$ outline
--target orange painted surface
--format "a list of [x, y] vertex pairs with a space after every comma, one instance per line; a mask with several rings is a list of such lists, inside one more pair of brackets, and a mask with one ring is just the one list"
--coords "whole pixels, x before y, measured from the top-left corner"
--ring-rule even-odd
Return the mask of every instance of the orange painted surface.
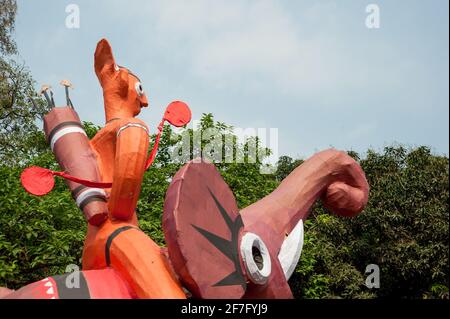
[[[110, 267], [119, 272], [134, 292], [138, 298], [186, 298], [180, 283], [174, 275], [166, 256], [162, 252], [161, 248], [155, 243], [143, 232], [137, 228], [127, 230], [121, 233], [114, 238], [110, 247]], [[134, 223], [126, 223], [109, 219], [100, 227], [89, 226], [89, 231], [85, 243], [83, 253], [83, 270], [102, 269], [107, 267], [105, 249], [108, 238], [116, 229], [126, 226], [134, 226]]]
[[[125, 221], [129, 221], [134, 214], [141, 187], [147, 154], [149, 139], [147, 132], [142, 127], [146, 127], [145, 123], [138, 119], [134, 118], [127, 118], [113, 121], [109, 123], [97, 133], [97, 134], [91, 141], [91, 145], [97, 155], [102, 181], [113, 181], [113, 187], [105, 191], [111, 196], [108, 201], [109, 207], [109, 214], [111, 218]], [[142, 126], [133, 126], [137, 124]]]
[[[124, 226], [132, 226], [137, 228], [137, 217], [135, 211], [141, 188], [149, 142], [149, 132], [145, 123], [134, 117], [140, 113], [141, 108], [148, 105], [147, 97], [143, 92], [139, 79], [128, 70], [117, 65], [112, 54], [112, 50], [107, 40], [102, 40], [98, 43], [95, 55], [95, 70], [103, 90], [106, 124], [89, 143], [97, 156], [102, 181], [112, 181], [112, 188], [107, 190], [109, 214], [108, 220], [99, 227], [88, 225], [88, 231], [83, 252], [83, 270], [100, 269], [107, 267], [105, 256], [105, 247], [109, 236], [117, 229]], [[186, 298], [178, 280], [174, 276], [167, 259], [161, 252], [161, 248], [139, 229], [131, 229], [121, 233], [114, 238], [110, 247], [110, 253], [111, 267], [119, 272], [135, 292], [138, 298]]]

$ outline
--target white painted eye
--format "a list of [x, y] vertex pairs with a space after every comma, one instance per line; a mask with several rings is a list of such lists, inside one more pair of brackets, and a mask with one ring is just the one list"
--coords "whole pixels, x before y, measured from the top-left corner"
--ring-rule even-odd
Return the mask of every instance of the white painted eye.
[[262, 285], [266, 283], [271, 273], [271, 261], [269, 252], [266, 246], [262, 240], [259, 236], [253, 233], [246, 233], [242, 238], [240, 246], [240, 251], [242, 259], [246, 269], [247, 274], [249, 278], [253, 283], [257, 284]]
[[141, 83], [140, 82], [136, 82], [135, 87], [135, 89], [138, 95], [141, 96], [144, 94], [144, 91]]

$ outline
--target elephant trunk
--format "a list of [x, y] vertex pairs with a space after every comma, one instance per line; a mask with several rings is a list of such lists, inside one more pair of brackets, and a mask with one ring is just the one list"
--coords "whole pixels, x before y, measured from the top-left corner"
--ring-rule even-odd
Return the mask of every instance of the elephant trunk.
[[291, 232], [300, 220], [306, 220], [312, 206], [317, 199], [321, 198], [326, 208], [341, 216], [356, 216], [365, 206], [368, 199], [369, 187], [363, 171], [356, 161], [344, 152], [332, 149], [328, 149], [314, 155], [297, 168], [282, 181], [278, 188], [261, 200], [245, 208], [241, 212], [245, 227], [248, 230], [262, 222], [270, 226], [274, 230], [274, 234], [285, 235]]

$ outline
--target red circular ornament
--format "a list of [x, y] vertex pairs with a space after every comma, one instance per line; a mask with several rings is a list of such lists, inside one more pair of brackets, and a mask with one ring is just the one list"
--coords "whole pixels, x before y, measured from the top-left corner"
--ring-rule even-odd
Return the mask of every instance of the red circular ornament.
[[164, 116], [164, 120], [168, 121], [171, 124], [177, 127], [180, 127], [185, 125], [189, 123], [191, 119], [191, 111], [186, 103], [185, 103], [181, 101], [172, 101], [167, 107]]
[[54, 178], [51, 170], [35, 166], [26, 168], [21, 175], [21, 182], [25, 190], [31, 194], [39, 196], [42, 196], [48, 193], [53, 189], [54, 185]]

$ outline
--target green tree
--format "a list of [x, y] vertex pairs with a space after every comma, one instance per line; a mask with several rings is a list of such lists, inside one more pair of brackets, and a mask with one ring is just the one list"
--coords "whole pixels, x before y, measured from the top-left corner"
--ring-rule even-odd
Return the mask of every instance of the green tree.
[[[348, 219], [331, 215], [317, 202], [305, 227], [305, 243], [299, 264], [289, 283], [297, 298], [365, 298], [388, 297], [415, 298], [448, 298], [448, 158], [431, 154], [428, 148], [423, 147], [407, 150], [402, 147], [389, 147], [382, 153], [369, 151], [366, 158], [359, 160], [372, 187], [368, 207], [356, 218]], [[86, 225], [81, 214], [74, 204], [63, 181], [58, 179], [55, 189], [45, 197], [39, 198], [27, 194], [20, 185], [19, 179], [21, 168], [2, 165], [0, 171], [4, 185], [0, 191], [0, 285], [16, 288], [45, 276], [64, 272], [66, 266], [71, 263], [80, 264], [81, 254]], [[171, 154], [185, 133], [190, 137], [204, 129], [218, 127], [226, 134], [232, 134], [221, 123], [215, 122], [212, 116], [208, 114], [203, 117], [207, 124], [196, 129], [185, 129], [178, 133], [173, 132], [169, 126], [165, 126], [160, 151], [153, 166], [146, 172], [137, 209], [141, 228], [159, 244], [164, 245], [161, 221], [165, 193], [170, 183], [171, 178], [183, 164], [173, 160]], [[232, 163], [216, 163], [220, 172], [235, 194], [239, 207], [244, 207], [267, 195], [279, 184], [275, 175], [267, 175], [260, 172], [261, 163]], [[43, 146], [40, 154], [27, 163], [59, 169], [41, 133], [37, 138]], [[365, 287], [365, 266], [374, 263], [380, 266], [381, 272], [381, 289], [371, 289]], [[99, 127], [85, 122], [85, 128], [91, 137]], [[359, 154], [351, 154], [357, 159]], [[191, 156], [195, 155], [193, 146]]]
[[[310, 219], [305, 222], [305, 242], [300, 261], [290, 283], [295, 296], [299, 298], [448, 298], [449, 232], [449, 157], [433, 155], [427, 147], [408, 149], [401, 146], [391, 146], [379, 153], [369, 149], [364, 159], [354, 152], [348, 153], [359, 162], [367, 175], [371, 189], [367, 208], [356, 218], [348, 219], [331, 215], [318, 202], [312, 210]], [[36, 197], [25, 192], [20, 184], [20, 175], [25, 166], [34, 165], [60, 170], [42, 132], [38, 128], [39, 119], [48, 111], [41, 99], [36, 98], [32, 77], [24, 65], [15, 61], [16, 46], [12, 37], [17, 6], [15, 0], [0, 0], [0, 178], [2, 182], [0, 189], [0, 286], [16, 288], [50, 275], [63, 273], [67, 265], [80, 262], [86, 226], [83, 216], [75, 204], [63, 180], [57, 180], [53, 191], [44, 197]], [[223, 158], [224, 154], [233, 154], [228, 163], [219, 162], [215, 164], [234, 193], [240, 208], [246, 207], [271, 192], [302, 160], [283, 156], [279, 159], [277, 172], [271, 175], [261, 173], [263, 158], [271, 152], [259, 146], [259, 140], [250, 138], [239, 144], [231, 126], [215, 121], [212, 114], [204, 114], [197, 128], [185, 128], [176, 134], [169, 126], [165, 126], [155, 163], [145, 174], [137, 210], [141, 228], [159, 244], [165, 245], [161, 225], [164, 197], [172, 177], [186, 160], [196, 157], [202, 151], [214, 162], [217, 156]], [[371, 290], [365, 286], [365, 269], [368, 264], [377, 264], [381, 271], [381, 288]], [[91, 139], [100, 127], [84, 122], [85, 131]], [[173, 158], [178, 149], [185, 147], [189, 150], [187, 158]], [[256, 146], [257, 153], [265, 156], [257, 157], [251, 150], [252, 145]], [[234, 141], [230, 147], [224, 140]]]
[[[278, 184], [273, 175], [261, 174], [260, 170], [263, 157], [251, 163], [236, 163], [236, 154], [241, 151], [244, 159], [248, 159], [249, 153], [248, 143], [253, 143], [250, 138], [243, 144], [239, 144], [237, 136], [233, 135], [231, 126], [215, 121], [212, 114], [203, 114], [198, 127], [194, 128], [186, 128], [176, 133], [167, 125], [164, 129], [164, 133], [160, 142], [159, 152], [153, 165], [145, 174], [137, 210], [141, 228], [160, 244], [164, 245], [164, 238], [161, 226], [163, 209], [164, 197], [172, 177], [181, 168], [185, 161], [196, 158], [201, 154], [208, 156], [210, 161], [214, 162], [214, 154], [208, 151], [212, 149], [221, 149], [224, 156], [226, 147], [231, 147], [225, 143], [226, 138], [232, 141], [233, 162], [229, 163], [218, 162], [214, 163], [235, 195], [239, 207], [243, 208], [270, 193]], [[173, 155], [177, 150], [181, 151], [184, 148], [189, 150], [188, 156], [179, 159]], [[199, 141], [195, 142], [196, 136], [202, 137]], [[268, 150], [259, 148], [259, 153]], [[217, 134], [220, 138], [213, 137], [212, 133]]]
[[[79, 210], [74, 203], [64, 181], [58, 179], [52, 192], [44, 197], [33, 196], [24, 191], [20, 183], [20, 175], [23, 168], [18, 166], [0, 165], [0, 177], [3, 182], [0, 190], [0, 286], [16, 288], [45, 277], [51, 274], [63, 273], [67, 264], [80, 264], [81, 252], [85, 234], [86, 224]], [[45, 151], [26, 164], [54, 168], [58, 168], [51, 151]], [[45, 143], [44, 136], [40, 135], [41, 143]]]
[[22, 161], [40, 152], [33, 146], [36, 141], [36, 135], [39, 131], [35, 120], [40, 118], [47, 112], [47, 108], [41, 99], [37, 97], [34, 87], [35, 84], [26, 66], [22, 63], [17, 62], [17, 58], [15, 55], [17, 52], [15, 43], [12, 37], [17, 7], [16, 1], [10, 0], [0, 0], [0, 161], [8, 165], [16, 165]]
[[12, 37], [12, 34], [14, 30], [15, 20], [17, 9], [17, 5], [15, 0], [0, 0], [0, 54], [12, 54], [16, 53], [16, 46], [15, 42]]
[[[327, 214], [319, 203], [305, 226], [305, 245], [297, 271], [290, 283], [296, 287], [297, 296], [326, 298], [448, 298], [449, 230], [449, 164], [448, 157], [433, 155], [427, 147], [420, 147], [409, 150], [401, 146], [385, 148], [382, 154], [369, 150], [366, 158], [360, 161], [368, 179], [371, 189], [367, 208], [356, 218], [348, 219]], [[370, 264], [376, 264], [381, 268], [380, 289], [368, 289], [365, 285], [365, 267]]]
[[297, 167], [303, 163], [303, 160], [299, 159], [295, 160], [288, 156], [280, 156], [277, 163], [277, 170], [275, 176], [278, 181], [281, 181], [286, 177]]

